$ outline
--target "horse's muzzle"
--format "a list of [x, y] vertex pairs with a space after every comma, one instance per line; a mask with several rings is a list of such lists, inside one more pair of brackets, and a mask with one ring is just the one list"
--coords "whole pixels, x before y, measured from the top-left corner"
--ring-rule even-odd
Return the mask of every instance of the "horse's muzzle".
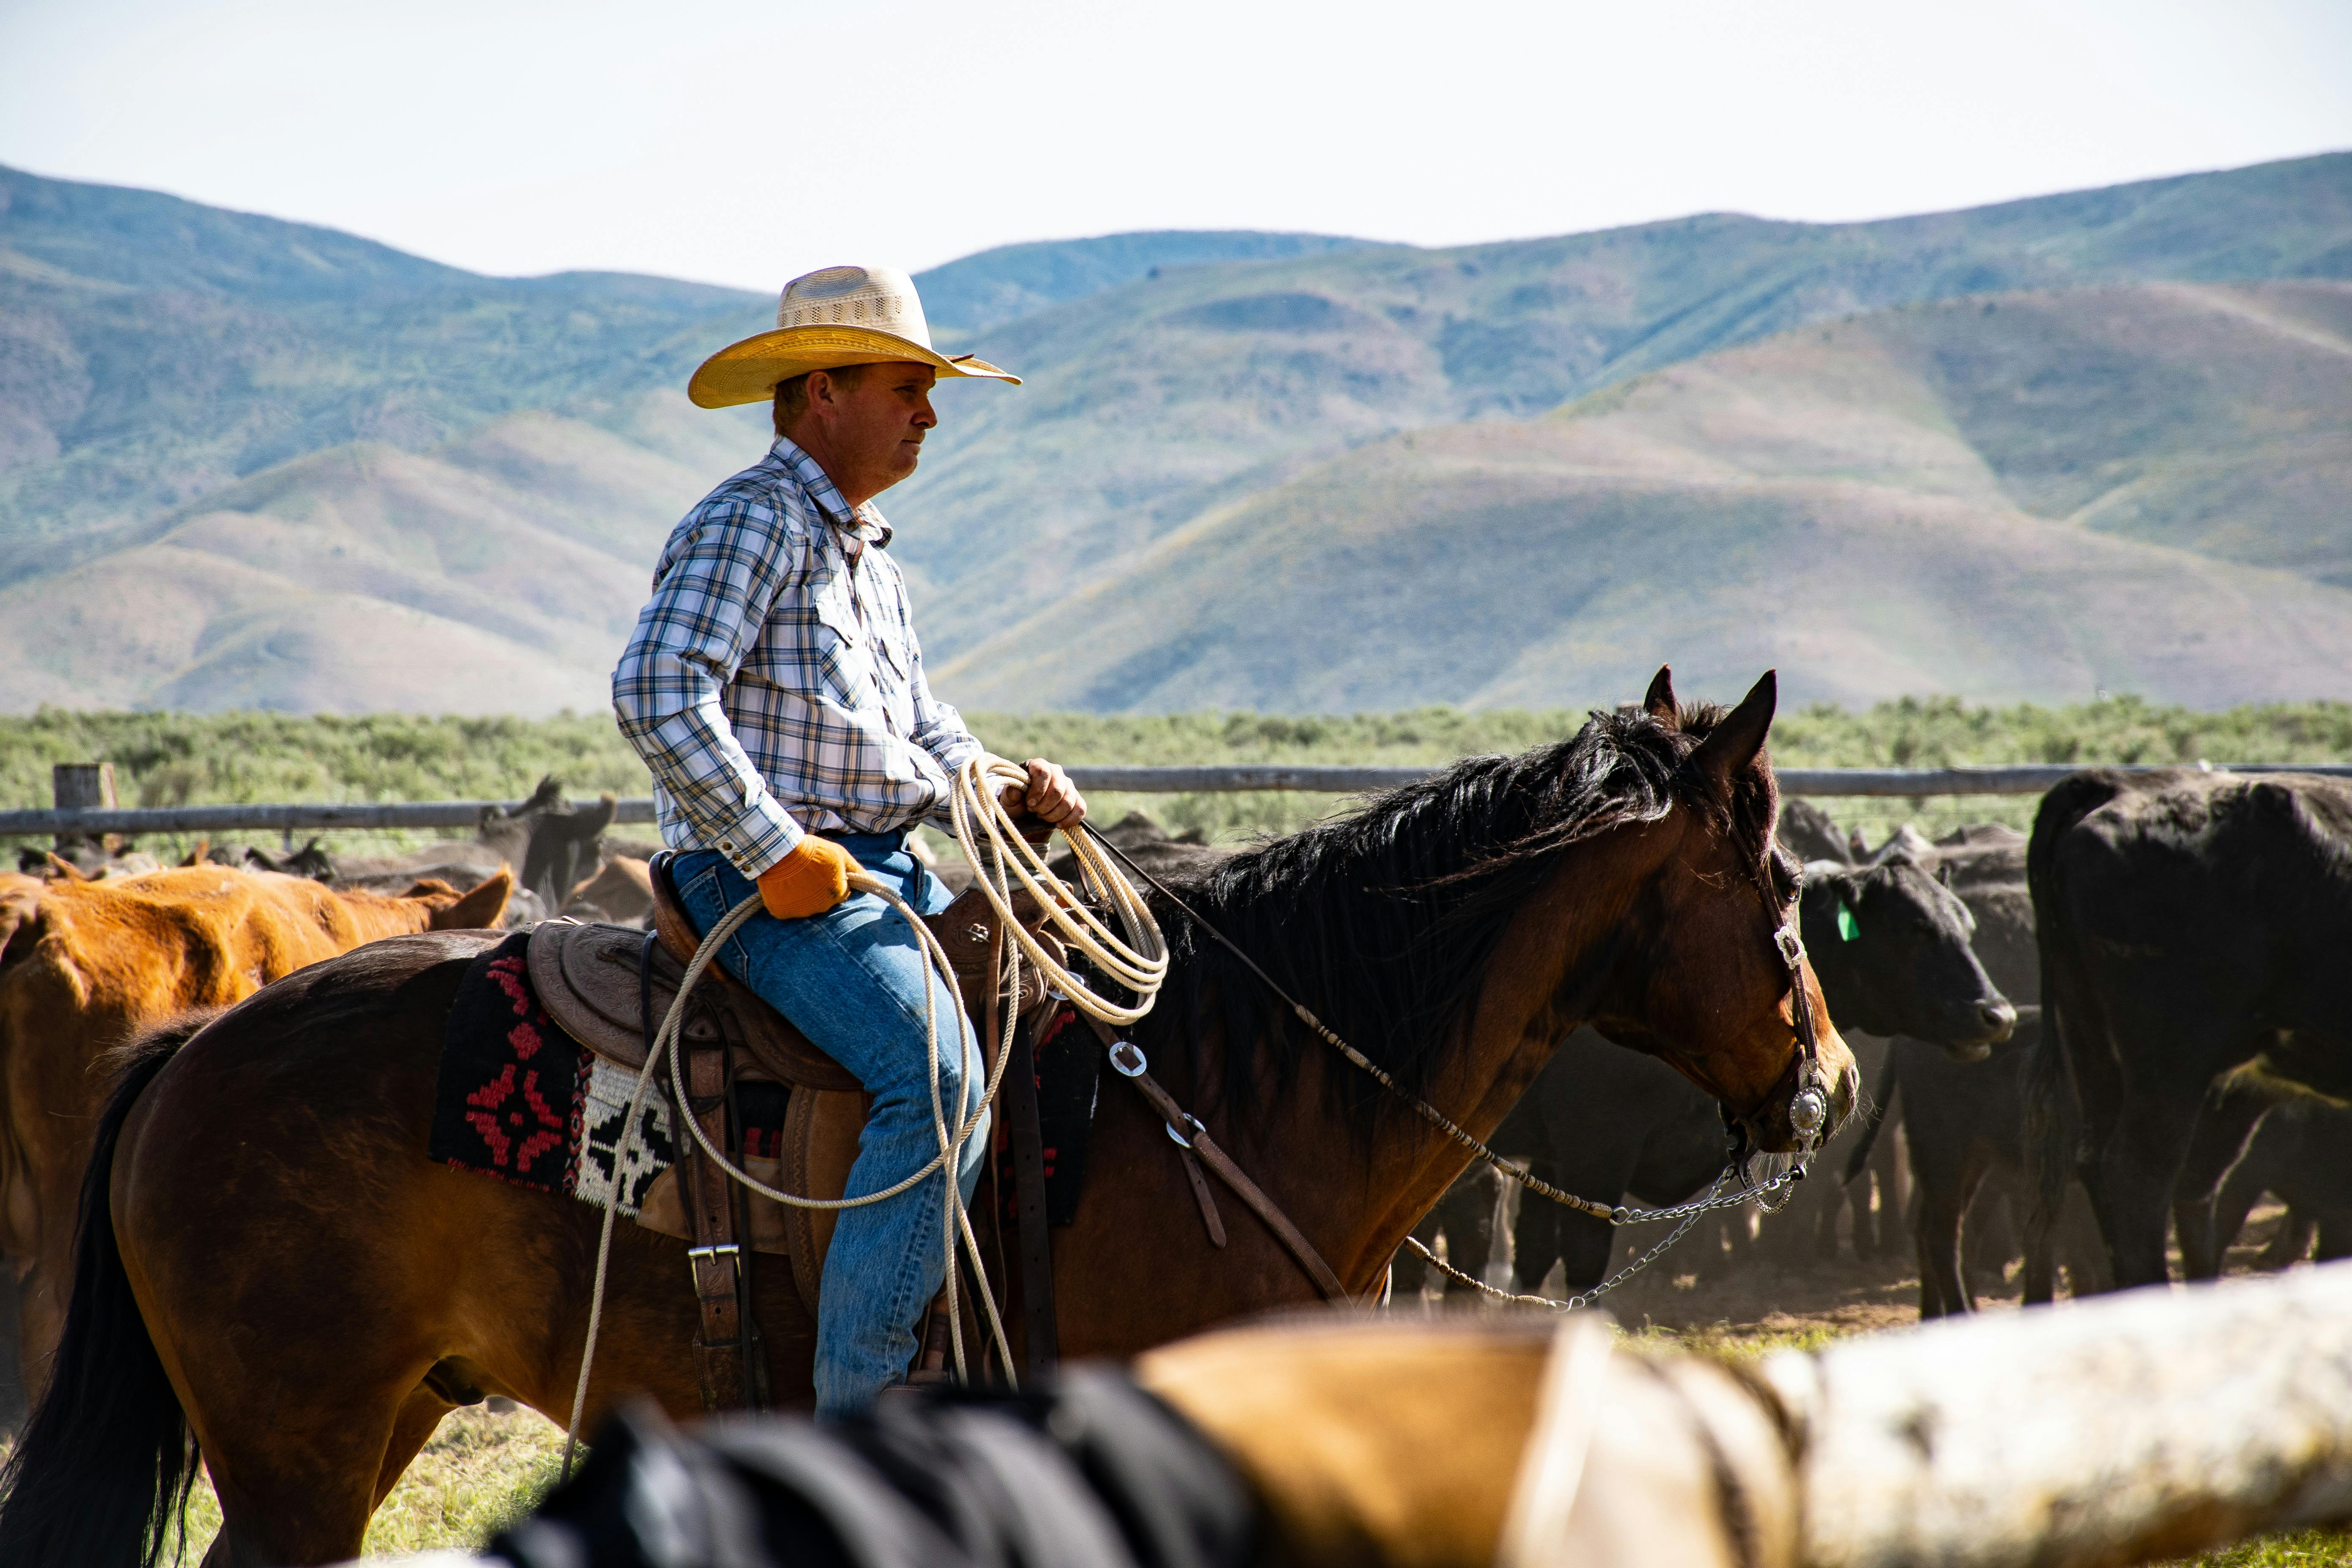
[[[1788, 1069], [1761, 1105], [1742, 1121], [1757, 1150], [1767, 1152], [1793, 1152], [1827, 1144], [1851, 1116], [1859, 1099], [1859, 1072], [1853, 1058], [1834, 1027], [1824, 1025], [1820, 1038], [1810, 1088], [1801, 1081], [1801, 1059], [1793, 1058]], [[1816, 1089], [1821, 1099], [1807, 1105]]]

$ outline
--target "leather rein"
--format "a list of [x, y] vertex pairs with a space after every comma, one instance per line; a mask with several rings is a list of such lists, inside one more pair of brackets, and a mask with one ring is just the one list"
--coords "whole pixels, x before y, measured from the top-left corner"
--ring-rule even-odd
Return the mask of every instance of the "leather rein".
[[[1088, 826], [1087, 833], [1242, 964], [1317, 1036], [1431, 1125], [1515, 1184], [1567, 1208], [1616, 1226], [1677, 1218], [1685, 1222], [1670, 1245], [1701, 1215], [1763, 1197], [1802, 1177], [1827, 1116], [1827, 1098], [1819, 1079], [1819, 1028], [1804, 978], [1805, 952], [1794, 902], [1772, 939], [1790, 977], [1792, 1026], [1798, 1042], [1790, 1116], [1802, 1146], [1797, 1165], [1759, 1185], [1748, 1182], [1735, 1123], [1732, 1152], [1725, 1171], [1704, 1198], [1671, 1207], [1637, 1210], [1583, 1198], [1551, 1185], [1507, 1161], [1343, 1039], [1274, 979], [1254, 959], [1118, 845]], [[1182, 1110], [1149, 1074], [1144, 1052], [1087, 1014], [1102, 1037], [1115, 1070], [1137, 1083], [1189, 1162], [1195, 1152], [1265, 1221], [1328, 1300], [1349, 1300], [1343, 1285], [1305, 1237], [1211, 1140], [1202, 1123]], [[1223, 1233], [1196, 1171], [1193, 1183], [1215, 1246], [1224, 1246]]]

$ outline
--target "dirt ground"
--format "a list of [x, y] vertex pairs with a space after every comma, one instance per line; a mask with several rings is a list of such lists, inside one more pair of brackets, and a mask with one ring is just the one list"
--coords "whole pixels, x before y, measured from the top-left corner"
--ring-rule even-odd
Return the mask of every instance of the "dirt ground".
[[[1853, 1247], [1849, 1222], [1836, 1258], [1785, 1267], [1759, 1247], [1733, 1254], [1718, 1232], [1703, 1222], [1674, 1249], [1597, 1302], [1628, 1330], [1693, 1335], [1714, 1342], [1804, 1343], [1918, 1322], [1919, 1274], [1906, 1235], [1897, 1235], [1892, 1257], [1859, 1258]], [[2227, 1273], [2248, 1274], [2284, 1221], [2284, 1206], [2267, 1202], [2256, 1209], [2228, 1254]], [[1980, 1310], [2011, 1310], [2021, 1305], [2020, 1263], [2013, 1258], [1997, 1278], [1988, 1269], [1975, 1274], [1974, 1288]], [[1509, 1288], [1509, 1226], [1497, 1225], [1496, 1255], [1486, 1273], [1489, 1283]], [[1556, 1267], [1541, 1293], [1557, 1299], [1565, 1292]], [[1658, 1234], [1627, 1231], [1645, 1248]], [[1622, 1241], [1612, 1271], [1627, 1261], [1627, 1247]], [[1422, 1300], [1433, 1309], [1443, 1300], [1433, 1289]]]

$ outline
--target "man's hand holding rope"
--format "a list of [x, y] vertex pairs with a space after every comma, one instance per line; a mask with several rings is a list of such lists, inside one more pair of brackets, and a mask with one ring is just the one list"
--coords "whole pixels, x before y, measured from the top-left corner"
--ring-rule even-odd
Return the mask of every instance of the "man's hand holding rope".
[[1005, 810], [1017, 819], [1026, 816], [1035, 821], [1022, 824], [1024, 836], [1041, 840], [1052, 828], [1073, 828], [1087, 818], [1087, 804], [1064, 768], [1042, 758], [1031, 758], [1024, 764], [1028, 774], [1026, 784], [1004, 783], [999, 795]]

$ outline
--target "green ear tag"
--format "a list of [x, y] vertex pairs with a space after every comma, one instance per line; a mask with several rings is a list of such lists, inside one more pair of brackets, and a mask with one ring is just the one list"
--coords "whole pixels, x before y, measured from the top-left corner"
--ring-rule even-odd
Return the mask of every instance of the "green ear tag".
[[1841, 900], [1837, 911], [1837, 925], [1841, 939], [1845, 942], [1853, 942], [1859, 937], [1859, 925], [1851, 906]]

